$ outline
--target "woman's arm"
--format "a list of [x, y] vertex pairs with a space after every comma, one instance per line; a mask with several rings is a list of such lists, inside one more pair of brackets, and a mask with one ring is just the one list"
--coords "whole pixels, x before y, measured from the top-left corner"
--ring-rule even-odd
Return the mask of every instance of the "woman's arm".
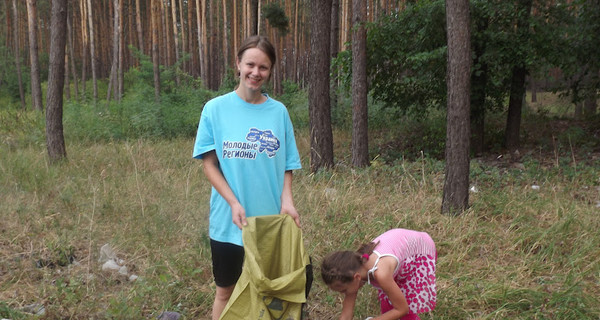
[[402, 317], [409, 313], [409, 307], [406, 299], [400, 288], [396, 283], [393, 277], [393, 274], [397, 264], [397, 261], [392, 257], [384, 257], [379, 260], [378, 268], [373, 274], [377, 282], [390, 301], [394, 309], [391, 310], [379, 316], [373, 318], [373, 320], [394, 320]]
[[299, 214], [296, 209], [294, 205], [292, 193], [292, 186], [293, 174], [291, 170], [285, 172], [284, 177], [284, 182], [283, 191], [281, 197], [281, 209], [280, 214], [287, 214], [291, 216], [294, 220], [297, 226], [300, 227], [300, 221]]
[[221, 171], [218, 159], [215, 151], [213, 150], [202, 155], [203, 163], [203, 172], [211, 184], [217, 191], [227, 202], [230, 205], [232, 214], [232, 220], [240, 229], [247, 224], [245, 210], [241, 205], [228, 184]]

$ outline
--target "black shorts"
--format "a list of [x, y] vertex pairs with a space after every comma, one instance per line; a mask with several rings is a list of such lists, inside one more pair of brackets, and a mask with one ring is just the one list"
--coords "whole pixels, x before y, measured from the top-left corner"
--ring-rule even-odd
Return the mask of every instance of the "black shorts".
[[241, 275], [244, 256], [244, 251], [243, 247], [229, 243], [221, 242], [210, 239], [212, 258], [213, 275], [214, 275], [215, 284], [220, 287], [228, 287], [234, 285]]

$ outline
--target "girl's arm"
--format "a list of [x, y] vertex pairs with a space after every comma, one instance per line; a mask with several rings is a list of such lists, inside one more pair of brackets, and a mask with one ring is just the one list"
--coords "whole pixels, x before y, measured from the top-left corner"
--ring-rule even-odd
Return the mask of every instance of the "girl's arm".
[[357, 292], [353, 292], [355, 293], [347, 293], [344, 295], [344, 299], [342, 305], [342, 311], [340, 316], [340, 320], [351, 320], [353, 317], [355, 304], [357, 296]]
[[215, 151], [213, 150], [202, 155], [203, 163], [203, 172], [211, 184], [217, 191], [227, 202], [230, 205], [232, 214], [232, 220], [240, 229], [247, 224], [245, 210], [241, 205], [228, 184], [220, 169], [219, 162]]
[[378, 268], [374, 273], [374, 276], [384, 292], [388, 297], [394, 308], [391, 310], [379, 316], [373, 318], [373, 320], [387, 320], [398, 319], [409, 313], [409, 307], [406, 299], [400, 288], [396, 283], [393, 277], [393, 274], [397, 264], [397, 261], [391, 257], [384, 257], [379, 261]]
[[300, 227], [300, 220], [299, 215], [294, 205], [293, 201], [292, 190], [292, 186], [293, 174], [291, 170], [285, 172], [284, 177], [284, 182], [283, 191], [281, 197], [281, 209], [280, 214], [287, 214], [291, 216], [294, 220], [297, 226]]

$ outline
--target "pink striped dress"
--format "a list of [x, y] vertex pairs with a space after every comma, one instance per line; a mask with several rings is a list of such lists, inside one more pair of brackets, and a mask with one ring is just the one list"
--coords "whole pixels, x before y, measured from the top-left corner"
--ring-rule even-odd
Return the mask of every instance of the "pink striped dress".
[[398, 264], [394, 273], [394, 279], [404, 294], [410, 309], [409, 315], [402, 319], [419, 319], [416, 314], [432, 311], [436, 304], [436, 288], [435, 267], [437, 259], [437, 253], [434, 242], [428, 233], [404, 229], [392, 229], [377, 237], [373, 242], [380, 242], [373, 251], [378, 257], [373, 267], [369, 271], [369, 283], [378, 289], [379, 299], [381, 303], [381, 312], [385, 313], [393, 308], [387, 296], [374, 279], [373, 274], [376, 270], [380, 257], [391, 256], [397, 259]]

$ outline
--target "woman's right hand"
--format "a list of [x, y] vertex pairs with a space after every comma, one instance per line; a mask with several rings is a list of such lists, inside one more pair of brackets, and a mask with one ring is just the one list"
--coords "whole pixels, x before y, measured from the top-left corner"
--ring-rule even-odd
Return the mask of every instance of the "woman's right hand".
[[232, 218], [233, 223], [240, 229], [247, 225], [245, 210], [238, 201], [237, 203], [231, 206]]

